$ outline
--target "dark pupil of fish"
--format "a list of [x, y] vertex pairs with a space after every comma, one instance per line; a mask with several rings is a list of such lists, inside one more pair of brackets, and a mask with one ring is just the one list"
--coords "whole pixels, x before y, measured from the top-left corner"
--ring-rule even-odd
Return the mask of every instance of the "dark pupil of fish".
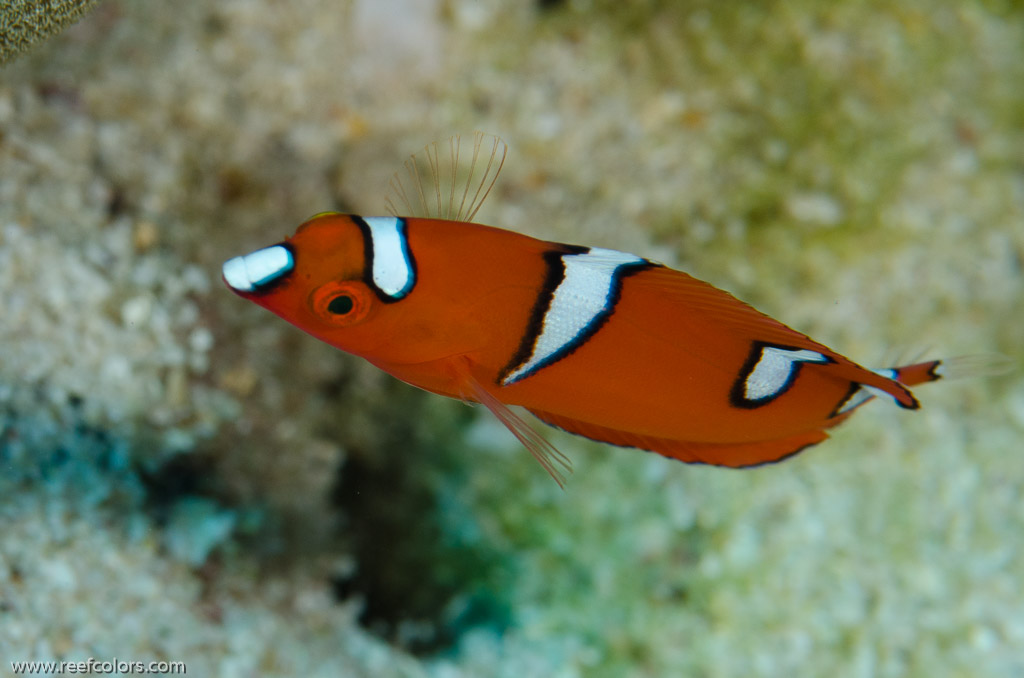
[[354, 303], [351, 297], [346, 295], [339, 295], [330, 301], [327, 308], [330, 313], [338, 315], [343, 315], [348, 313], [354, 308]]

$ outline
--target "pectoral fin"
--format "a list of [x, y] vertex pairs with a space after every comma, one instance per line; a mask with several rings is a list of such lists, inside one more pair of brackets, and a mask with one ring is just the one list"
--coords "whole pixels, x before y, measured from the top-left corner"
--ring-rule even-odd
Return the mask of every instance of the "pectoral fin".
[[482, 404], [505, 426], [534, 457], [551, 476], [560, 487], [564, 488], [567, 474], [572, 473], [572, 464], [569, 458], [544, 438], [519, 415], [489, 392], [465, 369], [461, 377], [467, 398]]

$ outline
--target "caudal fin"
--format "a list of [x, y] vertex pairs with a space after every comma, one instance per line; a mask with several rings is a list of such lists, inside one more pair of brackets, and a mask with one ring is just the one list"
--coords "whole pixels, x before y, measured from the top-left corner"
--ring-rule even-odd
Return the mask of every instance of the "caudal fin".
[[906, 386], [912, 386], [940, 379], [954, 379], [972, 377], [992, 376], [1006, 373], [1012, 370], [1014, 364], [1008, 357], [998, 354], [977, 354], [924, 362], [878, 371], [880, 373], [893, 379]]
[[[955, 379], [968, 377], [991, 376], [1006, 373], [1012, 369], [1014, 363], [1008, 358], [998, 354], [979, 354], [922, 362], [891, 368], [872, 370], [877, 374], [893, 381], [905, 387], [910, 387], [942, 379]], [[887, 396], [902, 405], [890, 392], [865, 384], [854, 384], [848, 397], [836, 410], [833, 415], [836, 419], [831, 422], [833, 426], [847, 417], [853, 410], [877, 396]]]
[[898, 367], [878, 370], [877, 372], [902, 384], [909, 387], [937, 380], [943, 377], [944, 360], [932, 360]]
[[[975, 354], [934, 361], [935, 365], [931, 370], [933, 380], [940, 378], [945, 379], [958, 379], [962, 378], [994, 376], [1008, 373], [1014, 369], [1014, 363], [1009, 357], [999, 354]], [[898, 368], [902, 375], [903, 370], [919, 366], [915, 365], [904, 368]], [[908, 385], [921, 382], [909, 382], [903, 381], [901, 376], [900, 381]]]

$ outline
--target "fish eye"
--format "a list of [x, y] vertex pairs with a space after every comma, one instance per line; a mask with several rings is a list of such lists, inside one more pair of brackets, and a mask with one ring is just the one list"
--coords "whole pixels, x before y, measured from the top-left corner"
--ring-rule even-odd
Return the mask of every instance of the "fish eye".
[[338, 295], [331, 299], [327, 305], [327, 311], [335, 315], [345, 315], [351, 312], [355, 306], [355, 302], [351, 296], [343, 293]]
[[348, 326], [361, 321], [374, 305], [374, 295], [363, 281], [348, 281], [330, 281], [313, 290], [309, 299], [311, 310], [325, 322], [335, 326]]

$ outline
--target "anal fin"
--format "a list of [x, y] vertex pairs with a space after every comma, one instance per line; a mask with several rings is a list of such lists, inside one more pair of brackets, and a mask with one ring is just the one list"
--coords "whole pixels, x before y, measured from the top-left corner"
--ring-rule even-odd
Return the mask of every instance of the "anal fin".
[[636, 448], [653, 452], [688, 463], [695, 463], [738, 468], [754, 466], [781, 461], [828, 438], [828, 434], [821, 430], [814, 430], [782, 438], [764, 441], [732, 443], [710, 443], [678, 440], [640, 435], [600, 426], [546, 412], [531, 409], [530, 412], [549, 425], [597, 441], [619, 446]]

